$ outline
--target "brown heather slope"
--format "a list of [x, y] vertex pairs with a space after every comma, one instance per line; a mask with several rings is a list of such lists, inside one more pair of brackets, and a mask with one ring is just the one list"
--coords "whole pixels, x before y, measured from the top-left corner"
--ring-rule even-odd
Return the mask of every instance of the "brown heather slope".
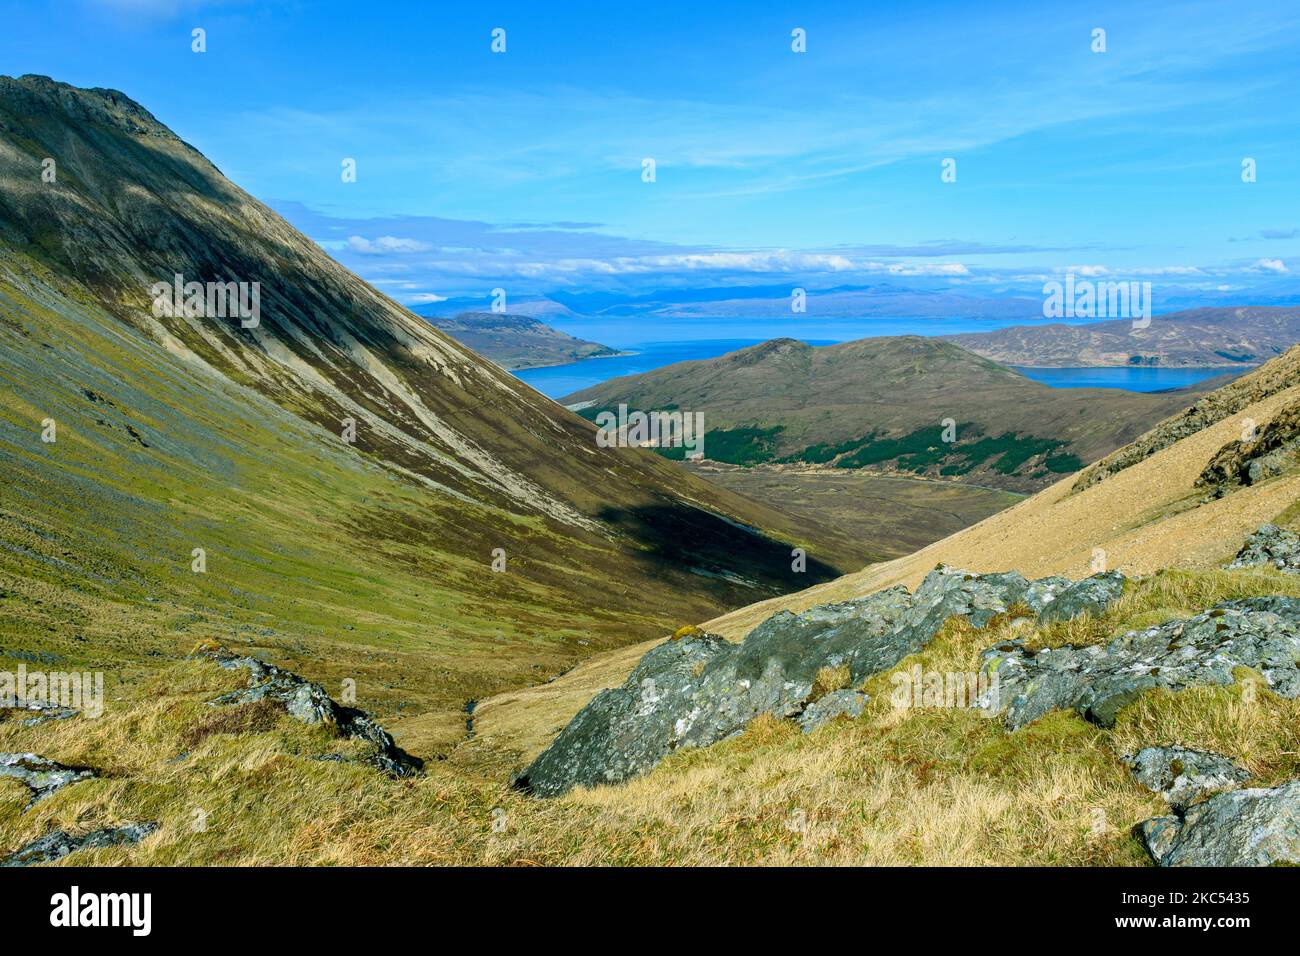
[[[1226, 445], [1239, 439], [1246, 418], [1263, 428], [1281, 410], [1300, 402], [1300, 345], [1199, 402], [1202, 427], [1175, 439], [1190, 413], [1171, 418], [1114, 456], [1131, 462], [1090, 485], [1071, 476], [1001, 512], [907, 556], [870, 566], [830, 582], [740, 609], [700, 624], [705, 629], [738, 641], [760, 622], [783, 608], [798, 611], [818, 604], [853, 599], [897, 584], [914, 587], [939, 563], [979, 572], [1016, 570], [1030, 578], [1059, 573], [1076, 579], [1088, 575], [1100, 548], [1106, 567], [1132, 575], [1149, 575], [1165, 567], [1213, 568], [1229, 560], [1251, 532], [1268, 521], [1300, 522], [1300, 474], [1296, 470], [1215, 498], [1195, 483], [1209, 462]], [[619, 685], [655, 640], [599, 656], [545, 687], [510, 693], [483, 702], [476, 722], [480, 736], [531, 757], [542, 750], [565, 723], [601, 688]]]
[[989, 359], [1009, 365], [1047, 367], [1133, 366], [1138, 367], [1211, 367], [1242, 368], [1258, 365], [1285, 352], [1300, 340], [1300, 309], [1277, 307], [1234, 307], [1230, 308], [1203, 308], [1155, 316], [1148, 327], [1134, 329], [1132, 319], [1115, 319], [1076, 325], [1054, 324], [1011, 327], [990, 332], [952, 335], [944, 338]]
[[[579, 413], [588, 418], [622, 403], [641, 410], [672, 409], [703, 413], [706, 429], [704, 457], [740, 465], [782, 461], [918, 475], [969, 482], [1017, 492], [1034, 491], [1127, 443], [1192, 400], [1195, 392], [1135, 393], [1112, 389], [1056, 389], [946, 341], [918, 336], [888, 336], [817, 347], [792, 339], [776, 339], [708, 360], [683, 362], [644, 373], [612, 379], [565, 397], [565, 403], [589, 403]], [[955, 442], [943, 435], [943, 421], [955, 423]]]
[[[0, 628], [4, 652], [103, 670], [114, 680], [132, 680], [205, 638], [237, 644], [317, 680], [358, 679], [358, 704], [384, 716], [437, 714], [428, 741], [464, 734], [464, 701], [554, 675], [592, 652], [651, 636], [680, 619], [708, 616], [803, 584], [789, 569], [792, 543], [808, 547], [812, 575], [833, 578], [837, 537], [710, 484], [647, 451], [597, 448], [593, 427], [363, 283], [120, 92], [82, 89], [30, 76], [0, 79]], [[187, 281], [260, 283], [260, 325], [244, 329], [236, 319], [154, 315], [151, 287], [177, 274]], [[190, 570], [195, 547], [206, 550], [206, 572]], [[57, 442], [41, 441], [45, 420], [57, 421]], [[347, 418], [356, 420], [355, 444], [340, 439]], [[505, 574], [490, 569], [496, 547], [505, 551]], [[56, 181], [43, 179], [47, 157], [55, 161]]]

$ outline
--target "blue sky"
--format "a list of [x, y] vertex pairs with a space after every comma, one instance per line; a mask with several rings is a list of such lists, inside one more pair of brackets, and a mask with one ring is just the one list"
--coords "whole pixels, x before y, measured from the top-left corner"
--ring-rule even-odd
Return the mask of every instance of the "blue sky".
[[[514, 4], [206, 3], [177, 0], [69, 0], [63, 12], [1, 1], [0, 70], [123, 90], [365, 278], [410, 304], [504, 286], [516, 292], [798, 282], [811, 287], [880, 281], [964, 289], [980, 294], [1030, 290], [1066, 270], [1133, 278], [1240, 299], [1294, 292], [1300, 261], [1300, 7], [1293, 3], [773, 3], [727, 3]], [[190, 51], [194, 27], [206, 29], [207, 53]], [[1245, 157], [1257, 161], [1258, 182], [1240, 181]], [[790, 50], [795, 27], [807, 30], [807, 53]], [[340, 181], [345, 156], [357, 161], [357, 182]], [[943, 159], [956, 159], [956, 182], [940, 181]], [[1106, 30], [1106, 53], [1091, 51], [1093, 28]], [[506, 53], [489, 48], [496, 27], [506, 29]], [[644, 158], [656, 161], [656, 182], [641, 181]]]

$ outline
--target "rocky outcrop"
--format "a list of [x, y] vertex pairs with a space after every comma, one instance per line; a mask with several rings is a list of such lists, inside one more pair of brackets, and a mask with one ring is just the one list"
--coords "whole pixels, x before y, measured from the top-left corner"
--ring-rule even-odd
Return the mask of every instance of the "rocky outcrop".
[[1228, 567], [1232, 569], [1269, 565], [1285, 571], [1300, 572], [1300, 535], [1272, 524], [1266, 524], [1250, 536]]
[[1300, 402], [1283, 407], [1250, 441], [1234, 440], [1223, 446], [1210, 461], [1195, 482], [1196, 486], [1213, 488], [1219, 496], [1238, 486], [1249, 486], [1282, 473], [1300, 462]]
[[0, 753], [0, 776], [16, 779], [28, 787], [31, 792], [31, 797], [25, 809], [72, 783], [92, 778], [96, 775], [91, 769], [66, 766], [32, 753]]
[[798, 717], [798, 721], [803, 733], [811, 733], [826, 723], [838, 717], [856, 718], [861, 715], [870, 696], [858, 690], [844, 689], [831, 692], [809, 703]]
[[1152, 818], [1138, 825], [1138, 832], [1156, 863], [1161, 866], [1267, 866], [1277, 864], [1300, 864], [1300, 781], [1292, 781], [1272, 789], [1243, 789], [1217, 795], [1193, 806], [1181, 815]]
[[1235, 667], [1244, 666], [1259, 671], [1275, 693], [1288, 698], [1300, 697], [1300, 599], [1265, 597], [1226, 602], [1195, 617], [1124, 634], [1105, 646], [1063, 647], [1030, 652], [1017, 640], [997, 645], [983, 653], [984, 672], [997, 677], [996, 691], [981, 698], [979, 705], [1006, 712], [1006, 724], [1014, 730], [1056, 709], [1073, 708], [1088, 719], [1109, 727], [1120, 709], [1151, 688], [1160, 687], [1176, 690], [1199, 684], [1233, 684]]
[[[1085, 614], [1096, 615], [1103, 611], [1123, 593], [1125, 577], [1117, 571], [1099, 573], [1074, 583], [1058, 576], [1031, 583], [1031, 605], [1036, 609], [1041, 606], [1038, 621], [1047, 622], [1072, 619]], [[1041, 602], [1033, 602], [1033, 592], [1036, 587], [1042, 589]]]
[[1174, 808], [1182, 808], [1207, 795], [1234, 788], [1249, 778], [1249, 773], [1222, 755], [1178, 746], [1145, 747], [1129, 759], [1136, 780], [1148, 789], [1161, 794]]
[[364, 740], [375, 747], [371, 762], [385, 772], [400, 777], [413, 775], [421, 770], [424, 762], [400, 749], [378, 722], [361, 710], [337, 704], [321, 687], [283, 669], [248, 656], [236, 656], [221, 648], [199, 650], [196, 655], [211, 660], [226, 669], [248, 669], [249, 687], [222, 696], [211, 702], [215, 706], [251, 703], [267, 699], [282, 704], [290, 716], [306, 724], [323, 723], [334, 728], [340, 736]]
[[[812, 699], [818, 673], [822, 668], [847, 669], [850, 688], [924, 647], [951, 616], [966, 617], [977, 627], [1019, 604], [1033, 614], [1098, 612], [1118, 594], [1124, 580], [1114, 573], [1076, 582], [1057, 577], [1030, 582], [1017, 573], [976, 575], [942, 566], [927, 576], [914, 595], [900, 586], [844, 603], [819, 606], [798, 614], [782, 610], [758, 626], [738, 645], [711, 634], [689, 633], [649, 650], [622, 686], [604, 690], [591, 701], [515, 782], [538, 796], [558, 796], [572, 787], [621, 782], [647, 771], [675, 749], [707, 746], [739, 732], [762, 713], [784, 718], [804, 714]], [[822, 711], [857, 703], [852, 698], [838, 697], [814, 710], [807, 722], [818, 721]]]
[[81, 712], [76, 709], [43, 702], [29, 701], [19, 699], [12, 702], [12, 706], [0, 702], [0, 722], [9, 719], [16, 719], [22, 727], [32, 727], [49, 721], [66, 719], [77, 715]]
[[55, 862], [79, 850], [136, 844], [159, 827], [154, 821], [99, 829], [82, 835], [71, 835], [64, 831], [55, 831], [28, 844], [9, 856], [0, 859], [0, 867], [18, 867]]
[[1133, 442], [1090, 466], [1080, 474], [1071, 490], [1075, 493], [1083, 491], [1117, 473], [1141, 462], [1181, 440], [1242, 411], [1248, 407], [1294, 385], [1300, 366], [1300, 348], [1293, 347], [1283, 355], [1235, 381], [1206, 395], [1185, 411], [1164, 421]]

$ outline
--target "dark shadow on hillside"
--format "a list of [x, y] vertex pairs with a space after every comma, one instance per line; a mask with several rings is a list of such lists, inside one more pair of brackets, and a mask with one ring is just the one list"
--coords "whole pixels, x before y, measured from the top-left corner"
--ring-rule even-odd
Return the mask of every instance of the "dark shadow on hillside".
[[[637, 558], [656, 564], [660, 574], [680, 574], [685, 579], [712, 579], [718, 583], [729, 583], [738, 601], [752, 601], [759, 597], [786, 593], [839, 577], [849, 569], [840, 569], [808, 553], [804, 572], [793, 571], [792, 544], [775, 540], [689, 505], [660, 504], [630, 508], [604, 508], [598, 519], [647, 545]], [[745, 585], [740, 579], [757, 584], [757, 588]]]

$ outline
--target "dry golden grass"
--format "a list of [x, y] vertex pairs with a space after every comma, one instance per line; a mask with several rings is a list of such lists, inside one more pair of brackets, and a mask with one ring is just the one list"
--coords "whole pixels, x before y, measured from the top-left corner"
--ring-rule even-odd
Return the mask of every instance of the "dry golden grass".
[[[1300, 704], [1261, 690], [1246, 704], [1240, 686], [1150, 693], [1122, 712], [1111, 732], [1061, 711], [1010, 734], [1000, 721], [963, 708], [896, 708], [891, 701], [892, 674], [916, 666], [943, 673], [974, 671], [982, 648], [1010, 635], [1056, 641], [1063, 635], [1021, 624], [1009, 613], [981, 631], [953, 619], [924, 651], [865, 682], [871, 700], [861, 719], [835, 722], [807, 736], [791, 722], [762, 717], [737, 737], [709, 748], [676, 753], [650, 774], [620, 786], [577, 791], [561, 799], [540, 801], [510, 790], [505, 781], [519, 754], [486, 738], [472, 738], [417, 780], [392, 780], [362, 763], [322, 761], [324, 753], [364, 756], [361, 748], [281, 716], [210, 708], [205, 701], [242, 684], [243, 676], [197, 660], [172, 666], [139, 686], [97, 720], [69, 720], [28, 728], [0, 722], [0, 750], [29, 750], [102, 770], [104, 779], [74, 784], [23, 813], [26, 788], [0, 779], [0, 850], [11, 850], [55, 827], [82, 830], [128, 821], [158, 820], [162, 828], [139, 846], [75, 854], [69, 864], [431, 864], [546, 865], [719, 864], [1142, 865], [1147, 858], [1131, 831], [1134, 823], [1166, 811], [1162, 799], [1137, 786], [1121, 756], [1151, 744], [1177, 743], [1236, 755], [1262, 784], [1300, 775]], [[1300, 593], [1300, 581], [1275, 572], [1192, 572], [1162, 575], [1135, 585], [1120, 604], [1129, 621], [1175, 611], [1184, 603], [1266, 592]], [[1122, 627], [1126, 620], [1109, 614], [1088, 627]], [[826, 674], [827, 688], [840, 684], [844, 675]]]

